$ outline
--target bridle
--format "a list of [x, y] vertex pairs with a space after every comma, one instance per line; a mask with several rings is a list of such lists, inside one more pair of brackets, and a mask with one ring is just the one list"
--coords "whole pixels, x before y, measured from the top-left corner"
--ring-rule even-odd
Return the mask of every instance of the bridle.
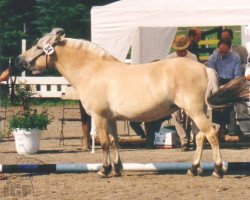
[[54, 48], [53, 47], [58, 43], [50, 44], [49, 42], [49, 40], [44, 46], [43, 48], [42, 48], [37, 45], [36, 45], [38, 49], [39, 47], [39, 51], [31, 61], [28, 62], [33, 62], [39, 58], [41, 56], [45, 54], [45, 58], [46, 68], [50, 67], [49, 66], [48, 64], [48, 60], [49, 56], [53, 55], [55, 52]]
[[[53, 48], [60, 42], [60, 38], [59, 40], [57, 40], [57, 36], [65, 37], [64, 36], [64, 30], [59, 28], [56, 28], [51, 31], [51, 38], [48, 39], [46, 43], [43, 47], [36, 45], [36, 47], [38, 51], [36, 55], [29, 61], [29, 63], [33, 62], [39, 58], [41, 56], [45, 54], [46, 54], [46, 58], [45, 56], [46, 62], [46, 68], [48, 68], [49, 67], [48, 62], [48, 58], [55, 53], [55, 49]], [[49, 33], [48, 36], [50, 35]]]
[[[54, 42], [53, 46], [50, 43], [49, 45], [49, 41], [48, 41], [45, 46], [48, 45], [53, 49], [52, 53], [49, 54], [45, 52], [47, 51], [43, 49], [45, 48], [42, 48], [37, 45], [36, 44], [37, 51], [35, 56], [27, 63], [31, 63], [38, 59], [39, 57], [45, 54], [46, 64], [46, 68], [48, 68], [49, 67], [48, 62], [48, 57], [54, 53], [55, 53], [55, 51], [53, 47], [58, 43]], [[14, 81], [11, 77], [10, 80], [10, 86], [11, 90], [10, 99], [11, 102], [14, 102], [15, 95], [14, 93], [14, 89], [15, 87], [17, 74], [14, 74]], [[23, 68], [26, 69], [26, 67]], [[10, 63], [9, 64], [10, 66]]]
[[[44, 46], [45, 47], [41, 47], [37, 45], [36, 46], [36, 54], [31, 60], [27, 61], [27, 63], [31, 63], [35, 61], [41, 56], [45, 54], [46, 56], [45, 55], [46, 68], [50, 67], [49, 66], [48, 61], [49, 56], [55, 54], [55, 51], [53, 47], [57, 45], [60, 41], [55, 40], [52, 40], [52, 39], [54, 38], [50, 38]], [[54, 37], [58, 35], [64, 37], [64, 33], [63, 29], [58, 28], [54, 29], [53, 29], [51, 33], [53, 34], [50, 36]], [[14, 75], [14, 79], [13, 81], [11, 77], [11, 83], [11, 102], [13, 98], [14, 100], [14, 88], [16, 80], [16, 76], [18, 75]], [[17, 65], [15, 65], [15, 68], [17, 68]], [[24, 67], [24, 70], [28, 68]], [[51, 40], [53, 41], [54, 42], [50, 42]]]

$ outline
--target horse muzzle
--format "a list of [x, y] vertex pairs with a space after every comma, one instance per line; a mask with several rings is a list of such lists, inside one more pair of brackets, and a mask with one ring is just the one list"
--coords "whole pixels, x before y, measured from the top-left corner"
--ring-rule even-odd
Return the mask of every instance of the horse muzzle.
[[19, 69], [20, 70], [31, 70], [31, 68], [33, 60], [30, 60], [30, 61], [26, 59], [21, 55], [19, 55], [15, 60], [15, 68]]

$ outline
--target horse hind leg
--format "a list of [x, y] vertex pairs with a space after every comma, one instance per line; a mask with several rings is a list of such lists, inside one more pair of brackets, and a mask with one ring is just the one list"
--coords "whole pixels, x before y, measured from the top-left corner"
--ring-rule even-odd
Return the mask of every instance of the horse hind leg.
[[91, 117], [87, 114], [80, 101], [79, 100], [80, 114], [81, 114], [82, 128], [83, 137], [82, 142], [82, 147], [83, 151], [91, 149], [90, 148], [90, 137], [91, 121]]
[[113, 147], [114, 147], [115, 158], [113, 164], [113, 172], [114, 176], [121, 176], [123, 170], [123, 166], [120, 158], [119, 151], [119, 140], [117, 132], [117, 128], [116, 121], [112, 121], [110, 124], [110, 132], [114, 139], [114, 143]]
[[218, 135], [218, 130], [215, 126], [211, 125], [211, 130], [209, 135], [207, 136], [206, 137], [211, 146], [213, 151], [214, 167], [213, 175], [218, 178], [222, 178], [224, 173], [227, 171], [227, 168], [225, 164], [222, 160], [219, 146]]
[[204, 112], [204, 114], [200, 114], [195, 116], [193, 119], [199, 129], [204, 135], [200, 134], [197, 135], [198, 137], [196, 141], [198, 146], [196, 150], [195, 158], [191, 168], [189, 172], [193, 172], [200, 167], [200, 162], [203, 149], [203, 145], [205, 137], [206, 137], [211, 146], [213, 153], [213, 158], [215, 167], [214, 170], [213, 175], [220, 178], [223, 177], [223, 172], [227, 171], [225, 165], [222, 161], [219, 145], [217, 133], [217, 129], [213, 126], [207, 117]]
[[82, 150], [85, 151], [89, 150], [90, 146], [90, 141], [89, 143], [90, 139], [90, 135], [89, 133], [90, 127], [90, 123], [88, 122], [82, 122], [82, 131], [83, 135], [82, 144]]
[[191, 175], [195, 176], [198, 175], [202, 175], [202, 167], [200, 163], [200, 162], [202, 155], [205, 138], [205, 136], [200, 130], [196, 137], [195, 140], [196, 138], [196, 149], [194, 161], [191, 167], [188, 171], [188, 174]]

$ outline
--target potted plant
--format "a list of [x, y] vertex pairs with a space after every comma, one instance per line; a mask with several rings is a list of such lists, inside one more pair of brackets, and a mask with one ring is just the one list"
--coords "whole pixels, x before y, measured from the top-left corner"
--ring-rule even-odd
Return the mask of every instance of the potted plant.
[[9, 118], [9, 122], [8, 126], [10, 131], [14, 135], [15, 141], [15, 145], [16, 149], [19, 154], [32, 154], [36, 153], [39, 149], [40, 143], [40, 139], [41, 131], [47, 129], [47, 127], [52, 121], [48, 114], [47, 110], [43, 109], [40, 113], [35, 109], [31, 109], [30, 104], [31, 97], [34, 93], [28, 86], [23, 83], [21, 83], [15, 86], [15, 101], [13, 101], [14, 105], [20, 106], [20, 109]]

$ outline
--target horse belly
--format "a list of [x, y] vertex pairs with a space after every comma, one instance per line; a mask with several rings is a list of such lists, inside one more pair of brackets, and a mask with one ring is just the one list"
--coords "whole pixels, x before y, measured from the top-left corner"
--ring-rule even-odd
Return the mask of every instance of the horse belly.
[[127, 101], [123, 101], [113, 106], [112, 105], [112, 109], [113, 117], [116, 119], [120, 119], [134, 121], [151, 121], [159, 119], [168, 115], [172, 113], [176, 108], [171, 101], [167, 100], [163, 101], [165, 102], [160, 102], [148, 101], [142, 98], [139, 99], [141, 100], [133, 101], [129, 100]]

